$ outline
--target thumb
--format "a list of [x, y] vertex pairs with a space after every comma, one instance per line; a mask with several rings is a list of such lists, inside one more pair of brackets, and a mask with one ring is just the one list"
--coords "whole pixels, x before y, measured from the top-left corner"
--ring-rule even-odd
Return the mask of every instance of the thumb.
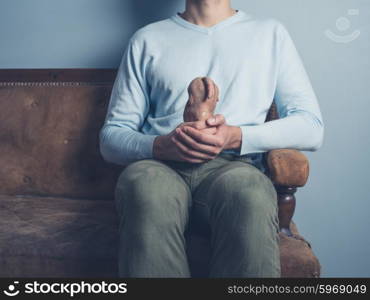
[[210, 126], [218, 126], [224, 124], [226, 121], [223, 115], [222, 114], [218, 114], [216, 115], [211, 118], [207, 119], [207, 124]]
[[195, 121], [191, 122], [186, 122], [182, 124], [185, 126], [190, 126], [196, 129], [201, 130], [207, 128], [207, 126], [206, 121]]

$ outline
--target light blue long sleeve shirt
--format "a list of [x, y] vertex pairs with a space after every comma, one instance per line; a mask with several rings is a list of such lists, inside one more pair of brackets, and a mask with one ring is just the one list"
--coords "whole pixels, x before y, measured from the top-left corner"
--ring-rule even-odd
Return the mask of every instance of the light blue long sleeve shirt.
[[[215, 113], [224, 115], [228, 125], [239, 126], [242, 132], [242, 142], [240, 151], [228, 150], [223, 151], [240, 155], [260, 154], [273, 149], [288, 148], [311, 151], [315, 151], [322, 145], [324, 126], [318, 102], [300, 57], [286, 28], [279, 22], [273, 19], [258, 19], [239, 9], [235, 14], [211, 27], [205, 27], [186, 21], [177, 13], [171, 17], [145, 26], [136, 31], [129, 41], [121, 61], [113, 88], [107, 114], [104, 125], [100, 132], [100, 149], [105, 160], [117, 164], [124, 165], [137, 160], [153, 157], [153, 143], [156, 136], [168, 134], [183, 121], [183, 113], [185, 105], [188, 100], [187, 87], [195, 77], [204, 76], [211, 77], [220, 88], [220, 97]], [[274, 99], [281, 119], [265, 123], [266, 115]]]

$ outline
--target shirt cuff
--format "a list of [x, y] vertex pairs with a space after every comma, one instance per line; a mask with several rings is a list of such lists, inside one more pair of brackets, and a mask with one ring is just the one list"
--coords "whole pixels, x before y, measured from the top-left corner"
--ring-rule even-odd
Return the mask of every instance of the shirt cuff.
[[258, 125], [246, 125], [244, 126], [240, 126], [242, 133], [242, 140], [240, 152], [240, 155], [244, 155], [252, 153], [258, 153], [265, 152], [266, 150], [262, 148], [263, 143], [262, 142], [267, 139], [265, 139]]
[[139, 149], [136, 149], [136, 153], [138, 153], [138, 159], [144, 159], [153, 158], [153, 146], [155, 138], [159, 135], [144, 135], [144, 134], [140, 136], [140, 140], [137, 145], [139, 146]]

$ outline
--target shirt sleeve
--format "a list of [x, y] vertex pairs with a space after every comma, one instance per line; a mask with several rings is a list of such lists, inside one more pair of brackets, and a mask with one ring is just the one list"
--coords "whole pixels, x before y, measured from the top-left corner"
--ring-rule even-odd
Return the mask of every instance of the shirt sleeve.
[[242, 143], [239, 155], [264, 152], [275, 149], [287, 148], [310, 151], [315, 151], [320, 148], [323, 142], [324, 126], [321, 113], [317, 99], [301, 59], [291, 38], [284, 26], [280, 24], [279, 29], [279, 44], [277, 54], [278, 67], [276, 88], [274, 98], [280, 118], [280, 119], [256, 125], [252, 125], [240, 126], [242, 131]]
[[145, 65], [142, 52], [135, 43], [132, 36], [126, 48], [119, 67], [116, 79], [113, 86], [107, 113], [104, 125], [100, 132], [100, 150], [102, 155], [106, 161], [122, 165], [130, 163], [137, 160], [148, 158], [152, 158], [153, 143], [156, 135], [149, 135], [143, 134], [140, 130], [149, 111], [150, 104], [147, 83], [145, 75]]

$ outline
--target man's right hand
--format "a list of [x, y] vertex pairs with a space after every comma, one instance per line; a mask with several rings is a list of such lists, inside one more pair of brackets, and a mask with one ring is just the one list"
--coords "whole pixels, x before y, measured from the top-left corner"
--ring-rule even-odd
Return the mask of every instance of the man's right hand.
[[216, 115], [215, 118], [216, 122], [212, 126], [208, 125], [206, 121], [184, 122], [177, 126], [173, 131], [166, 135], [156, 137], [154, 141], [153, 148], [153, 158], [161, 160], [167, 160], [180, 161], [194, 163], [202, 163], [213, 159], [219, 154], [214, 151], [213, 147], [208, 145], [204, 145], [202, 151], [192, 149], [187, 145], [180, 142], [178, 138], [179, 128], [183, 126], [190, 126], [197, 129], [202, 131], [207, 134], [214, 134], [218, 131], [216, 127], [221, 125], [225, 123], [225, 118], [221, 115]]

